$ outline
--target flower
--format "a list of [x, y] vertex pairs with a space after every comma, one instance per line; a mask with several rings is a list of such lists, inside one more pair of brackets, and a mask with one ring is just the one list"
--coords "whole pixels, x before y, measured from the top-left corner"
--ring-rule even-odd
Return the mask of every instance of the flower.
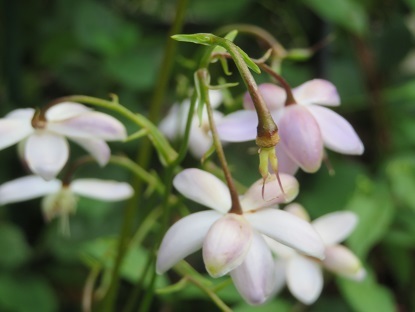
[[188, 198], [214, 210], [197, 212], [189, 215], [175, 223], [167, 232], [163, 239], [158, 254], [156, 269], [159, 274], [165, 272], [182, 259], [201, 248], [206, 269], [212, 277], [218, 277], [230, 273], [236, 287], [244, 299], [251, 304], [262, 304], [273, 292], [274, 285], [273, 264], [271, 252], [261, 234], [266, 235], [275, 240], [299, 250], [305, 254], [322, 259], [323, 255], [323, 246], [320, 238], [312, 228], [309, 223], [284, 211], [272, 207], [281, 202], [291, 200], [298, 194], [298, 182], [294, 177], [281, 173], [281, 179], [285, 192], [285, 198], [279, 188], [273, 189], [269, 183], [275, 182], [275, 177], [271, 177], [266, 181], [267, 185], [264, 195], [265, 201], [261, 195], [262, 179], [252, 185], [240, 200], [243, 211], [241, 215], [228, 212], [231, 207], [231, 199], [229, 191], [226, 185], [212, 174], [198, 169], [185, 169], [175, 177], [173, 184], [178, 191]]
[[[272, 250], [278, 257], [275, 262], [276, 278], [276, 289], [281, 289], [286, 282], [291, 293], [300, 301], [305, 304], [311, 304], [316, 301], [322, 291], [323, 281], [322, 267], [339, 275], [358, 281], [362, 280], [365, 277], [366, 273], [359, 260], [349, 249], [338, 244], [349, 236], [355, 227], [357, 222], [357, 217], [353, 212], [347, 211], [340, 211], [327, 214], [313, 221], [311, 224], [320, 236], [325, 244], [325, 258], [322, 260], [312, 259], [300, 254], [294, 250], [275, 241], [266, 238], [266, 240]], [[307, 213], [301, 205], [297, 204], [291, 204], [286, 207], [287, 211], [304, 218], [309, 218]]]
[[[323, 106], [340, 106], [340, 99], [335, 86], [326, 80], [315, 79], [306, 82], [292, 90], [293, 95], [296, 102], [285, 106], [286, 92], [280, 87], [270, 83], [261, 84], [258, 88], [279, 128], [280, 142], [276, 147], [279, 164], [279, 171], [294, 174], [300, 166], [305, 172], [315, 172], [320, 168], [323, 157], [323, 146], [334, 151], [345, 154], [358, 155], [363, 153], [364, 147], [358, 136], [350, 124], [343, 117]], [[238, 111], [221, 119], [217, 127], [221, 141], [240, 142], [255, 139], [256, 135], [257, 118], [251, 98], [247, 92], [244, 98], [244, 105], [246, 110]]]
[[105, 141], [122, 140], [126, 138], [126, 131], [124, 126], [117, 120], [111, 116], [91, 109], [79, 103], [63, 102], [49, 108], [45, 114], [45, 120], [40, 119], [34, 109], [30, 108], [14, 110], [0, 120], [0, 149], [4, 149], [20, 141], [24, 144], [22, 148], [23, 157], [32, 172], [41, 176], [47, 180], [53, 179], [67, 162], [69, 155], [69, 149], [66, 137], [78, 144], [90, 153], [102, 167], [108, 162], [110, 155], [110, 150]]
[[[200, 158], [209, 150], [213, 143], [210, 133], [210, 127], [206, 108], [204, 105], [201, 119], [200, 121], [196, 113], [195, 114], [192, 119], [191, 127], [189, 137], [189, 149], [195, 158]], [[183, 136], [185, 131], [186, 122], [190, 107], [190, 100], [185, 100], [181, 105], [177, 104], [173, 105], [165, 118], [159, 123], [159, 128], [163, 134], [165, 134], [168, 139], [173, 141]], [[209, 95], [212, 108], [216, 108], [221, 104], [222, 98], [221, 92], [217, 90], [209, 90]], [[222, 117], [222, 113], [214, 110], [213, 113], [213, 117], [215, 121], [219, 121]]]
[[39, 176], [34, 175], [30, 175], [7, 182], [0, 185], [0, 205], [4, 205], [28, 200], [44, 196], [42, 203], [42, 209], [45, 220], [49, 221], [57, 217], [61, 217], [63, 228], [63, 232], [67, 232], [68, 228], [68, 216], [75, 213], [78, 197], [76, 196], [81, 196], [106, 201], [119, 201], [131, 197], [134, 191], [128, 183], [110, 180], [88, 179], [76, 179], [67, 185], [56, 179], [46, 181]]

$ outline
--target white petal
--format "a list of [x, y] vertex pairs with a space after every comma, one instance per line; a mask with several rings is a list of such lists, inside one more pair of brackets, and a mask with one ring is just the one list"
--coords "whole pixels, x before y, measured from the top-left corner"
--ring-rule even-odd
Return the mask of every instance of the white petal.
[[34, 131], [30, 123], [30, 121], [21, 119], [7, 118], [3, 118], [5, 119], [0, 119], [0, 149], [3, 149], [15, 144], [25, 138]]
[[35, 131], [27, 140], [25, 147], [25, 158], [31, 171], [41, 176], [46, 180], [49, 180], [55, 177], [63, 167], [67, 161], [69, 156], [69, 149], [67, 141], [62, 137], [46, 131]]
[[237, 289], [244, 299], [251, 305], [258, 305], [264, 303], [274, 291], [275, 285], [274, 265], [271, 253], [267, 245], [259, 233], [254, 233], [251, 245], [243, 263], [231, 272], [230, 274]]
[[202, 247], [203, 241], [209, 229], [215, 221], [216, 221], [223, 216], [215, 211], [204, 211], [192, 214], [176, 222], [166, 233], [161, 244], [158, 254], [156, 268], [158, 274], [161, 274], [168, 270], [179, 261]]
[[159, 127], [160, 131], [164, 134], [171, 140], [177, 139], [179, 137], [184, 133], [185, 127], [190, 106], [190, 101], [184, 101], [181, 105], [175, 104], [173, 105], [164, 119], [160, 122]]
[[18, 119], [28, 121], [30, 124], [30, 122], [34, 115], [35, 111], [35, 109], [31, 108], [26, 108], [24, 109], [17, 109], [12, 111], [5, 116], [6, 119]]
[[45, 115], [48, 122], [49, 121], [59, 121], [74, 117], [81, 114], [91, 111], [93, 110], [91, 109], [86, 106], [79, 103], [71, 102], [62, 102], [51, 107], [47, 110]]
[[310, 217], [308, 213], [302, 205], [298, 203], [291, 203], [284, 208], [284, 210], [308, 222], [310, 222]]
[[329, 270], [340, 275], [347, 277], [354, 280], [358, 281], [362, 280], [366, 276], [365, 271], [361, 264], [360, 260], [347, 248], [341, 245], [334, 245], [326, 248], [326, 257], [323, 261], [323, 265]]
[[123, 200], [129, 198], [134, 194], [134, 190], [128, 183], [115, 181], [111, 180], [87, 179], [77, 179], [71, 182], [70, 187], [73, 192], [79, 195], [91, 198], [98, 199], [106, 201], [118, 201]]
[[336, 87], [330, 82], [325, 80], [319, 79], [315, 79], [306, 82], [299, 86], [293, 89], [293, 94], [298, 104], [305, 105], [313, 104], [317, 104], [331, 106], [336, 106], [340, 105], [340, 98], [337, 91]]
[[275, 282], [273, 292], [275, 295], [282, 291], [283, 288], [286, 284], [286, 268], [288, 261], [284, 259], [276, 259], [274, 263], [274, 268]]
[[277, 144], [276, 147], [276, 153], [278, 160], [278, 169], [280, 173], [284, 173], [288, 174], [293, 175], [298, 171], [299, 166], [285, 151], [281, 144]]
[[360, 155], [364, 152], [364, 148], [363, 144], [355, 131], [348, 121], [338, 114], [327, 108], [315, 105], [306, 106], [314, 117], [319, 125], [325, 146], [334, 151], [345, 154]]
[[321, 239], [317, 233], [309, 223], [291, 214], [281, 210], [270, 208], [267, 208], [256, 211], [255, 213], [245, 213], [244, 216], [252, 225], [258, 231], [278, 241], [303, 253], [320, 259], [324, 259], [324, 252], [325, 248]]
[[210, 103], [213, 109], [218, 108], [221, 104], [223, 100], [222, 90], [209, 90], [209, 97]]
[[206, 269], [212, 277], [219, 277], [224, 275], [234, 269], [242, 263], [251, 245], [253, 234], [252, 226], [245, 220], [243, 216], [230, 213], [222, 217], [211, 226], [203, 243], [203, 258]]
[[68, 137], [93, 138], [99, 138], [107, 141], [122, 140], [126, 138], [126, 130], [123, 124], [113, 117], [104, 113], [91, 111], [93, 112], [87, 112], [65, 120], [54, 122], [51, 121], [47, 123], [47, 129]]
[[[286, 93], [283, 88], [271, 83], [263, 83], [258, 86], [258, 90], [262, 97], [265, 103], [271, 111], [278, 110], [284, 107], [286, 98]], [[247, 109], [254, 109], [254, 105], [250, 95], [247, 91], [244, 96], [244, 107]]]
[[298, 254], [295, 250], [285, 245], [280, 243], [275, 240], [270, 238], [270, 237], [264, 235], [264, 238], [267, 244], [270, 248], [273, 254], [274, 253], [279, 259], [283, 259], [286, 260], [292, 257], [293, 256]]
[[77, 138], [71, 137], [70, 139], [79, 145], [91, 154], [96, 160], [100, 166], [105, 166], [108, 162], [110, 158], [111, 154], [111, 153], [110, 149], [108, 145], [105, 141], [101, 139], [89, 138]]
[[338, 211], [336, 212], [330, 213], [322, 216], [313, 221], [312, 225], [327, 246], [339, 243], [348, 237], [352, 232], [357, 224], [358, 220], [356, 214], [350, 211]]
[[226, 213], [231, 207], [231, 200], [228, 187], [220, 180], [212, 174], [202, 170], [194, 168], [186, 169], [179, 173], [173, 180], [173, 184], [176, 189], [186, 197], [196, 202], [208, 207], [216, 210], [222, 213]]
[[240, 201], [244, 211], [251, 211], [256, 210], [262, 208], [274, 206], [280, 203], [288, 202], [293, 200], [298, 194], [299, 190], [299, 184], [295, 177], [285, 174], [281, 173], [280, 176], [281, 183], [284, 189], [285, 195], [283, 193], [277, 182], [275, 175], [272, 175], [267, 178], [264, 188], [264, 199], [262, 196], [262, 192], [263, 180], [261, 179], [255, 182], [247, 191]]
[[32, 175], [31, 176], [27, 176], [10, 181], [0, 185], [0, 204], [4, 205], [5, 204], [23, 201], [43, 196], [49, 194], [57, 192], [61, 186], [61, 182], [57, 180], [46, 181], [42, 178], [38, 176]]
[[219, 136], [222, 141], [237, 142], [242, 142], [246, 141], [255, 140], [257, 133], [258, 118], [256, 112], [251, 110], [240, 110], [224, 117], [219, 121], [217, 125], [217, 129]]
[[288, 263], [287, 268], [287, 284], [291, 293], [300, 301], [305, 304], [311, 304], [315, 302], [318, 298], [321, 293], [323, 285], [323, 281], [322, 272], [320, 266], [314, 261], [301, 256], [293, 257]]
[[194, 157], [199, 158], [200, 158], [209, 150], [213, 143], [212, 138], [201, 128], [194, 123], [190, 131], [189, 140], [189, 149]]

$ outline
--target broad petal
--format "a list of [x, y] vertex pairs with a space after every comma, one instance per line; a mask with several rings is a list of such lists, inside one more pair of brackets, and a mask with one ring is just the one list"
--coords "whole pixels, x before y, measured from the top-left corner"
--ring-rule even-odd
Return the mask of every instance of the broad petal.
[[260, 234], [254, 232], [251, 245], [242, 264], [233, 270], [230, 274], [237, 289], [244, 299], [251, 305], [258, 305], [264, 303], [274, 291], [275, 285], [274, 265], [272, 256], [269, 248]]
[[131, 197], [134, 193], [134, 191], [130, 184], [124, 182], [120, 182], [111, 180], [87, 179], [75, 179], [70, 185], [71, 190], [78, 195], [101, 200], [108, 201], [117, 201], [124, 200]]
[[363, 144], [355, 131], [348, 121], [338, 114], [327, 108], [315, 105], [311, 105], [307, 107], [316, 120], [320, 128], [323, 140], [326, 147], [334, 151], [345, 154], [358, 155], [363, 154], [364, 150]]
[[0, 119], [0, 149], [3, 149], [15, 144], [25, 138], [29, 135], [34, 131], [31, 126], [30, 121], [21, 119], [9, 118]]
[[[281, 109], [284, 107], [286, 98], [286, 93], [283, 88], [271, 83], [263, 83], [258, 86], [258, 90], [262, 97], [263, 97], [264, 101], [268, 107], [272, 111]], [[243, 102], [245, 109], [255, 110], [254, 105], [250, 95], [247, 91], [244, 96]]]
[[126, 139], [126, 130], [123, 124], [113, 117], [109, 115], [100, 112], [90, 111], [61, 121], [53, 122], [52, 121], [47, 123], [47, 129], [65, 136], [79, 138], [96, 138], [103, 139], [107, 141], [122, 140]]
[[323, 141], [320, 129], [314, 117], [305, 107], [294, 104], [285, 108], [284, 113], [279, 122], [279, 129], [281, 141], [280, 143], [288, 155], [305, 171], [310, 173], [315, 172], [320, 168], [323, 155]]
[[279, 174], [280, 178], [285, 194], [285, 196], [282, 191], [277, 182], [275, 175], [272, 175], [268, 177], [264, 186], [264, 198], [262, 195], [263, 180], [261, 179], [255, 182], [247, 191], [240, 201], [244, 211], [250, 211], [257, 210], [262, 208], [274, 206], [280, 203], [289, 202], [293, 200], [298, 194], [299, 190], [299, 184], [295, 177], [285, 174]]
[[316, 219], [312, 223], [312, 225], [324, 242], [326, 246], [336, 244], [342, 241], [348, 237], [352, 232], [357, 224], [358, 220], [356, 214], [350, 211], [339, 211], [331, 213], [322, 216]]
[[19, 202], [28, 200], [39, 197], [49, 194], [57, 192], [61, 187], [61, 182], [57, 180], [46, 181], [42, 178], [38, 176], [32, 175], [23, 177], [4, 183], [0, 187], [0, 204], [3, 205], [11, 203]]
[[228, 187], [220, 180], [212, 174], [202, 170], [194, 168], [189, 169], [186, 169], [181, 172], [174, 178], [173, 183], [174, 187], [182, 194], [186, 197], [198, 203], [218, 211], [225, 214], [231, 207], [231, 200]]
[[340, 98], [337, 91], [336, 87], [330, 82], [325, 80], [319, 79], [315, 79], [306, 82], [299, 86], [293, 89], [293, 94], [298, 104], [304, 105], [315, 104], [331, 106], [340, 106]]
[[30, 122], [34, 115], [35, 111], [35, 109], [31, 108], [26, 108], [24, 109], [17, 109], [10, 112], [4, 117], [7, 119], [18, 119], [28, 121], [30, 124]]
[[321, 293], [323, 286], [323, 281], [322, 272], [320, 266], [315, 262], [311, 260], [301, 256], [297, 256], [292, 258], [288, 263], [287, 268], [287, 284], [290, 291], [298, 300], [305, 304], [311, 304], [315, 302], [318, 298]]
[[202, 247], [203, 241], [209, 229], [222, 215], [215, 211], [204, 211], [192, 214], [180, 220], [171, 226], [165, 235], [163, 239], [158, 253], [156, 267], [157, 273], [161, 274], [168, 270], [179, 261]]
[[110, 158], [111, 154], [111, 153], [110, 149], [108, 145], [105, 141], [101, 139], [89, 138], [77, 138], [71, 137], [70, 139], [82, 147], [94, 157], [100, 166], [105, 166], [108, 162]]
[[298, 171], [299, 166], [285, 151], [281, 144], [277, 144], [276, 149], [276, 153], [278, 160], [278, 169], [280, 173], [284, 173], [288, 174], [293, 175]]
[[45, 131], [35, 131], [27, 140], [25, 147], [25, 158], [31, 171], [41, 176], [46, 180], [50, 180], [54, 178], [64, 166], [68, 159], [69, 155], [69, 148], [66, 139], [61, 136]]
[[354, 280], [359, 281], [365, 277], [366, 273], [359, 259], [347, 248], [341, 245], [334, 245], [326, 248], [326, 257], [323, 261], [323, 265], [329, 270], [340, 275], [347, 277]]
[[225, 116], [221, 119], [217, 125], [217, 129], [219, 136], [222, 141], [235, 142], [242, 142], [246, 141], [255, 140], [257, 133], [258, 118], [256, 112], [251, 110], [241, 110]]
[[323, 260], [325, 247], [321, 239], [317, 233], [309, 223], [287, 212], [281, 210], [270, 208], [266, 208], [252, 213], [245, 213], [244, 216], [250, 222], [253, 227], [261, 233], [283, 244], [293, 248], [300, 252]]
[[92, 109], [86, 106], [79, 103], [71, 102], [63, 102], [50, 107], [46, 112], [46, 119], [49, 121], [59, 121], [71, 118], [76, 116], [87, 112], [92, 111]]

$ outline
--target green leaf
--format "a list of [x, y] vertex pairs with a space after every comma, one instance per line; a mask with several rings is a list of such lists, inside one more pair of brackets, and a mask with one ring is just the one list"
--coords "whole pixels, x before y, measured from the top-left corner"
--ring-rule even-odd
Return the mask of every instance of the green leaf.
[[289, 312], [293, 310], [292, 306], [287, 302], [281, 299], [274, 299], [274, 300], [266, 302], [266, 303], [260, 306], [250, 306], [247, 304], [241, 304], [233, 308], [233, 312], [277, 312], [275, 311], [282, 312]]
[[10, 269], [18, 267], [28, 260], [29, 256], [30, 258], [31, 251], [21, 231], [16, 227], [10, 224], [4, 223], [0, 225], [0, 250], [4, 251], [0, 253], [0, 266], [6, 268]]
[[247, 66], [255, 72], [255, 73], [260, 74], [261, 72], [260, 68], [255, 64], [252, 60], [242, 49], [237, 46], [237, 48], [241, 55]]

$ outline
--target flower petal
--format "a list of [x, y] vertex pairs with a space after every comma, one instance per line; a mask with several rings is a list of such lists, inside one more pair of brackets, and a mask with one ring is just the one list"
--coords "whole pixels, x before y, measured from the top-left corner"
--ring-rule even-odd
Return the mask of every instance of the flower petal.
[[111, 180], [89, 179], [77, 179], [72, 181], [70, 185], [71, 190], [78, 195], [101, 200], [108, 201], [118, 201], [126, 199], [131, 197], [134, 193], [134, 191], [130, 184], [124, 182], [120, 182]]
[[69, 156], [69, 148], [66, 139], [61, 136], [45, 131], [35, 131], [27, 140], [25, 147], [25, 158], [31, 171], [41, 176], [46, 180], [50, 180], [56, 176], [63, 167], [67, 161]]
[[260, 234], [254, 232], [251, 245], [242, 264], [235, 268], [230, 274], [237, 289], [242, 296], [249, 304], [256, 305], [264, 303], [274, 291], [275, 285], [274, 265], [272, 256], [269, 248]]
[[315, 104], [331, 106], [336, 106], [340, 105], [340, 98], [337, 91], [336, 87], [330, 82], [325, 80], [319, 79], [314, 79], [309, 81], [308, 81], [297, 87], [293, 89], [293, 94], [298, 104], [303, 105]]
[[28, 121], [30, 124], [30, 122], [34, 115], [35, 111], [33, 108], [27, 108], [23, 109], [17, 109], [10, 112], [4, 117], [7, 119], [18, 119]]
[[298, 203], [291, 203], [284, 208], [284, 210], [308, 222], [310, 222], [310, 217], [308, 213], [302, 205]]
[[283, 244], [293, 248], [303, 253], [320, 259], [324, 259], [324, 245], [321, 239], [317, 233], [309, 223], [291, 214], [281, 210], [270, 208], [267, 208], [256, 211], [255, 213], [245, 213], [244, 215], [254, 228], [263, 234], [268, 236], [278, 241]]
[[240, 200], [241, 205], [244, 211], [251, 211], [256, 210], [262, 208], [274, 206], [280, 203], [288, 202], [293, 200], [298, 194], [299, 190], [299, 184], [295, 177], [285, 174], [281, 173], [279, 176], [285, 193], [284, 195], [276, 180], [275, 175], [269, 176], [266, 181], [264, 187], [264, 198], [262, 195], [263, 180], [261, 179], [257, 181], [249, 188], [245, 194]]
[[272, 239], [267, 236], [264, 235], [264, 238], [267, 244], [270, 248], [273, 254], [274, 254], [280, 259], [282, 259], [286, 260], [298, 254], [297, 253], [294, 249], [276, 241], [277, 240]]
[[284, 113], [278, 123], [281, 141], [280, 143], [288, 155], [306, 172], [315, 172], [320, 168], [323, 155], [323, 141], [320, 129], [314, 117], [305, 107], [293, 104], [284, 109]]
[[316, 120], [320, 128], [323, 140], [326, 147], [334, 151], [345, 154], [360, 155], [364, 152], [364, 148], [363, 144], [355, 131], [348, 121], [338, 114], [327, 108], [315, 105], [311, 105], [307, 107]]
[[29, 121], [21, 119], [9, 118], [0, 119], [0, 149], [3, 149], [15, 144], [23, 139], [29, 135], [34, 131]]
[[225, 214], [231, 207], [231, 200], [228, 187], [220, 180], [212, 174], [202, 170], [194, 168], [186, 169], [181, 172], [174, 178], [173, 183], [174, 187], [186, 197], [198, 203], [218, 211]]
[[322, 272], [320, 266], [315, 262], [311, 260], [301, 256], [297, 256], [292, 258], [287, 265], [287, 284], [290, 291], [298, 300], [305, 304], [311, 304], [315, 302], [318, 298], [321, 293], [323, 285], [323, 281]]
[[361, 264], [360, 260], [347, 248], [341, 245], [335, 245], [326, 248], [326, 257], [323, 261], [323, 265], [329, 270], [340, 275], [347, 277], [354, 280], [359, 281], [365, 277], [366, 273], [364, 269]]
[[113, 117], [109, 115], [99, 112], [91, 111], [60, 121], [54, 122], [52, 121], [47, 123], [47, 129], [68, 137], [93, 138], [99, 138], [107, 141], [122, 140], [126, 139], [126, 130], [123, 124]]
[[242, 142], [246, 141], [255, 140], [257, 133], [258, 118], [256, 112], [251, 110], [240, 110], [226, 116], [221, 119], [217, 124], [217, 129], [219, 136], [222, 141], [235, 142]]
[[322, 216], [316, 219], [312, 223], [312, 225], [327, 246], [339, 243], [348, 237], [352, 232], [357, 224], [358, 220], [356, 214], [350, 211], [339, 211], [331, 213]]
[[179, 137], [184, 133], [187, 117], [189, 110], [190, 106], [190, 102], [187, 100], [180, 105], [174, 104], [169, 111], [164, 119], [160, 122], [159, 127], [160, 131], [164, 134], [171, 140], [177, 139]]
[[46, 181], [42, 178], [38, 176], [32, 175], [23, 177], [4, 183], [0, 187], [0, 204], [3, 205], [11, 203], [19, 202], [28, 200], [39, 197], [49, 194], [57, 192], [61, 187], [61, 182], [57, 180]]
[[[282, 109], [284, 107], [286, 98], [286, 93], [283, 88], [271, 83], [263, 83], [258, 86], [258, 90], [270, 111]], [[250, 95], [247, 91], [244, 96], [243, 102], [245, 109], [255, 110], [254, 105]]]
[[209, 90], [209, 98], [211, 106], [213, 109], [217, 108], [222, 104], [223, 98], [222, 91], [220, 90]]
[[286, 153], [283, 147], [281, 147], [281, 144], [277, 144], [276, 147], [276, 153], [278, 160], [278, 169], [279, 173], [284, 173], [288, 174], [293, 175], [297, 172], [299, 167], [297, 163]]
[[73, 102], [63, 102], [50, 107], [46, 112], [46, 117], [47, 121], [59, 121], [71, 118], [76, 116], [87, 112], [92, 111], [92, 109], [82, 104]]
[[77, 138], [71, 137], [70, 139], [82, 147], [94, 157], [100, 166], [105, 166], [108, 162], [110, 158], [111, 154], [111, 153], [110, 149], [108, 145], [105, 141], [101, 139], [89, 138]]
[[222, 215], [215, 211], [204, 211], [192, 214], [180, 220], [171, 226], [163, 238], [158, 254], [156, 266], [157, 273], [161, 274], [168, 270], [179, 261], [202, 247], [203, 241], [209, 229]]
[[196, 117], [195, 119], [190, 130], [189, 141], [189, 149], [193, 156], [197, 157], [195, 158], [200, 158], [209, 150], [213, 143], [212, 139], [207, 132], [205, 132], [203, 128], [199, 127], [196, 122]]

